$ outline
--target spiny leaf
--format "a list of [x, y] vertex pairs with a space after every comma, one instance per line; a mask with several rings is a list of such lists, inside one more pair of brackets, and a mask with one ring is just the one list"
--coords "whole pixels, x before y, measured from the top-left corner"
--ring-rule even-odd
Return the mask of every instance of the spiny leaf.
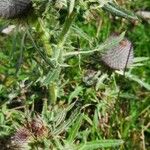
[[99, 45], [94, 49], [93, 50], [81, 51], [68, 52], [63, 56], [68, 56], [66, 57], [70, 56], [83, 55], [83, 54], [86, 55], [93, 54], [91, 53], [97, 52], [101, 52], [101, 53], [106, 49], [112, 48], [110, 47], [117, 45], [121, 40], [122, 42], [123, 37], [124, 39], [125, 32], [122, 32], [119, 36], [115, 38], [110, 41], [109, 39], [109, 41], [107, 40], [101, 44]]
[[109, 2], [107, 3], [103, 6], [104, 11], [105, 10], [106, 10], [111, 13], [116, 15], [127, 19], [131, 19], [135, 20], [138, 19], [137, 16], [130, 12], [122, 8], [114, 3]]
[[92, 37], [88, 36], [89, 35], [85, 33], [82, 29], [75, 25], [73, 25], [72, 27], [72, 31], [73, 29], [74, 31], [78, 36], [79, 34], [79, 37], [81, 37], [90, 42], [91, 42], [91, 38]]
[[58, 67], [52, 70], [53, 71], [50, 70], [46, 77], [46, 78], [43, 83], [45, 85], [47, 85], [55, 81], [58, 77], [61, 69]]
[[76, 108], [72, 113], [72, 114], [68, 120], [63, 123], [58, 127], [53, 130], [52, 134], [56, 136], [63, 132], [64, 131], [70, 126], [72, 125], [79, 115], [80, 113], [79, 108]]
[[123, 140], [98, 140], [100, 141], [95, 141], [84, 143], [86, 144], [81, 144], [78, 146], [78, 150], [92, 150], [100, 148], [107, 148], [119, 146], [123, 144]]
[[84, 89], [80, 86], [77, 86], [74, 91], [70, 94], [69, 99], [68, 98], [69, 104], [72, 100], [72, 99], [79, 95], [79, 93]]
[[72, 140], [75, 140], [75, 138], [82, 123], [83, 118], [82, 113], [80, 117], [79, 115], [79, 117], [75, 123], [74, 124], [70, 131], [71, 131], [69, 134], [68, 140], [66, 140], [70, 143], [74, 141]]
[[[139, 77], [128, 72], [127, 73], [126, 71], [125, 76], [131, 80], [132, 80], [136, 82], [143, 87], [144, 87], [148, 90], [150, 90], [150, 84], [147, 83], [138, 78]], [[123, 71], [116, 71], [116, 73], [123, 75]]]
[[70, 1], [69, 9], [69, 13], [70, 15], [73, 11], [75, 4], [75, 0], [68, 0]]

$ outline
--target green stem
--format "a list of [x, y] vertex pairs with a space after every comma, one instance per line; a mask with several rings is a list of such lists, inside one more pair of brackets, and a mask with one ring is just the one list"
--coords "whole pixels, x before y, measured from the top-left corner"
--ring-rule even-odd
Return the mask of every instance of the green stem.
[[[60, 70], [60, 72], [56, 75], [60, 76], [59, 75], [61, 71], [61, 68], [60, 68], [61, 64], [63, 64], [64, 59], [63, 58], [63, 47], [65, 42], [67, 38], [68, 33], [71, 27], [73, 21], [75, 17], [75, 13], [72, 13], [67, 17], [65, 22], [61, 33], [60, 32], [59, 40], [57, 46], [55, 50], [55, 58], [58, 69], [59, 70]], [[53, 104], [55, 104], [57, 99], [57, 91], [58, 89], [57, 84], [56, 82], [58, 81], [54, 81], [52, 82], [48, 85], [49, 87], [50, 97], [52, 105]]]
[[66, 19], [65, 24], [64, 22], [64, 26], [61, 33], [59, 37], [58, 47], [60, 48], [63, 47], [64, 44], [67, 38], [67, 36], [73, 21], [75, 17], [76, 16], [74, 12], [72, 12]]

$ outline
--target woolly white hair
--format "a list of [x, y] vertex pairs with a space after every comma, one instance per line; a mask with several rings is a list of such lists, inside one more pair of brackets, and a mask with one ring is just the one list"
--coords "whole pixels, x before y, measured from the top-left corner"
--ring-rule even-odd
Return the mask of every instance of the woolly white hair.
[[23, 15], [27, 13], [29, 8], [31, 7], [31, 2], [32, 4], [31, 0], [0, 0], [0, 17], [5, 18], [15, 18], [21, 15]]

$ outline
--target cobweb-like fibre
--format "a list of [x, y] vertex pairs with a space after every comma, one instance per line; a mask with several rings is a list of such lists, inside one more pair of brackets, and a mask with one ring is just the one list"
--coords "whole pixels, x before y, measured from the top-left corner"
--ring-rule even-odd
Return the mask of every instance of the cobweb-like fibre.
[[9, 19], [10, 18], [15, 18], [22, 15], [22, 16], [28, 13], [29, 9], [30, 9], [32, 4], [31, 0], [0, 0], [0, 17]]

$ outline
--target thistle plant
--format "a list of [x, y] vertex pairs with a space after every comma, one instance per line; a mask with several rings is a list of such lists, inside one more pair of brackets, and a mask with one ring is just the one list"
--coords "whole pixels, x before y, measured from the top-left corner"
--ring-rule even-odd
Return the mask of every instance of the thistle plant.
[[[17, 24], [21, 20], [21, 28], [17, 28], [9, 35], [1, 35], [0, 39], [2, 52], [0, 52], [0, 63], [3, 67], [0, 70], [0, 95], [2, 107], [0, 111], [0, 144], [6, 149], [8, 143], [4, 138], [8, 136], [12, 147], [16, 145], [22, 149], [49, 149], [60, 150], [67, 149], [71, 150], [106, 149], [139, 149], [139, 141], [143, 140], [142, 147], [147, 145], [147, 136], [143, 132], [149, 132], [148, 128], [149, 122], [149, 105], [148, 101], [149, 95], [147, 91], [150, 90], [150, 86], [145, 77], [147, 74], [145, 71], [138, 74], [138, 66], [144, 66], [145, 61], [149, 63], [149, 58], [145, 57], [136, 58], [138, 52], [135, 45], [137, 43], [135, 38], [132, 38], [129, 26], [133, 25], [138, 19], [134, 12], [129, 10], [132, 6], [125, 1], [103, 0], [36, 0], [29, 1], [17, 0], [2, 0], [0, 4], [0, 26], [6, 26], [9, 24]], [[101, 69], [104, 64], [111, 68], [111, 77]], [[93, 56], [98, 56], [98, 62]], [[144, 43], [148, 38], [144, 36]], [[25, 18], [21, 15], [28, 14]], [[145, 97], [142, 102], [140, 97]], [[29, 7], [32, 13], [28, 13]], [[143, 26], [139, 29], [143, 32]], [[84, 74], [88, 74], [85, 78]], [[16, 106], [16, 101], [19, 101]], [[118, 34], [112, 34], [117, 32]]]

